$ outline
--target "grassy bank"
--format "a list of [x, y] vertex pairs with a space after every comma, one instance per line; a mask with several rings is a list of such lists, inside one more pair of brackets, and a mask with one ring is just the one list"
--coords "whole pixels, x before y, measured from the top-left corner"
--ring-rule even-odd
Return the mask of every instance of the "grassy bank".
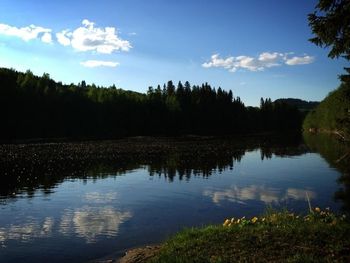
[[350, 224], [345, 215], [336, 215], [327, 210], [317, 208], [305, 216], [296, 215], [287, 211], [281, 212], [275, 212], [271, 211], [260, 217], [234, 219], [226, 219], [223, 225], [189, 229], [182, 231], [164, 243], [157, 255], [149, 262], [350, 262]]

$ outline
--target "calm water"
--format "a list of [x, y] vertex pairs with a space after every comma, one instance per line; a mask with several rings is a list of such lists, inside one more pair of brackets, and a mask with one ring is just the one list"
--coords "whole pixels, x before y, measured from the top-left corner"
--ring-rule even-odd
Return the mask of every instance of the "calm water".
[[[222, 223], [225, 217], [250, 216], [262, 213], [267, 206], [286, 207], [298, 212], [306, 212], [308, 205], [305, 198], [307, 192], [312, 205], [330, 208], [337, 211], [347, 209], [349, 197], [348, 161], [345, 157], [339, 161], [344, 151], [338, 143], [323, 137], [306, 137], [306, 145], [301, 141], [269, 148], [267, 144], [257, 143], [253, 146], [237, 149], [236, 154], [218, 155], [210, 156], [210, 152], [202, 158], [192, 156], [192, 160], [183, 160], [180, 153], [172, 154], [161, 160], [138, 161], [136, 157], [132, 167], [108, 171], [108, 167], [101, 169], [97, 168], [81, 176], [78, 169], [73, 176], [65, 176], [55, 180], [45, 177], [34, 187], [31, 179], [27, 178], [28, 184], [21, 182], [21, 188], [2, 187], [0, 203], [0, 262], [85, 262], [112, 254], [121, 255], [127, 248], [160, 242], [177, 231], [185, 227]], [[6, 176], [7, 171], [2, 171], [2, 176]]]

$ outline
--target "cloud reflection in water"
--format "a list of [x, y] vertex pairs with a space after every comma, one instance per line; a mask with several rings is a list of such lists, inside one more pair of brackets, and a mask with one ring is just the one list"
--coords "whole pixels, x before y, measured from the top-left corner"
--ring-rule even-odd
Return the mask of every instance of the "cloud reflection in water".
[[306, 200], [306, 191], [310, 199], [314, 199], [316, 197], [316, 193], [310, 190], [305, 189], [289, 188], [285, 190], [277, 188], [269, 187], [262, 185], [253, 185], [245, 187], [239, 187], [235, 185], [225, 190], [221, 191], [209, 190], [205, 190], [203, 194], [205, 196], [210, 197], [215, 204], [220, 204], [220, 202], [225, 201], [233, 202], [237, 203], [244, 204], [248, 201], [252, 200], [264, 202], [266, 204], [277, 203], [285, 201], [289, 199], [300, 200]]
[[96, 240], [99, 235], [103, 235], [108, 237], [117, 236], [119, 229], [120, 225], [133, 216], [129, 211], [125, 212], [116, 211], [113, 207], [90, 207], [86, 206], [75, 210], [76, 211], [66, 210], [62, 217], [60, 227], [60, 232], [65, 235], [70, 235], [73, 231], [79, 236], [85, 238], [88, 243], [96, 242]]
[[27, 242], [34, 238], [47, 237], [51, 235], [54, 223], [54, 219], [51, 217], [46, 217], [42, 223], [32, 218], [29, 218], [26, 223], [22, 224], [12, 224], [6, 228], [4, 227], [0, 228], [0, 245], [5, 247], [5, 242], [9, 240], [17, 240], [23, 242]]
[[[11, 224], [6, 227], [0, 227], [0, 246], [6, 246], [6, 242], [10, 240], [16, 240], [22, 242], [27, 242], [35, 238], [43, 238], [48, 237], [54, 233], [55, 231], [66, 236], [78, 235], [77, 236], [85, 239], [87, 243], [93, 243], [97, 241], [98, 236], [112, 237], [117, 236], [121, 224], [132, 217], [131, 211], [119, 211], [109, 204], [113, 203], [117, 198], [117, 193], [115, 192], [104, 193], [96, 192], [89, 192], [84, 195], [82, 200], [86, 205], [76, 208], [67, 208], [63, 210], [60, 218], [47, 217], [43, 219], [39, 219], [31, 217], [25, 218], [21, 224]], [[57, 226], [54, 230], [55, 220]]]

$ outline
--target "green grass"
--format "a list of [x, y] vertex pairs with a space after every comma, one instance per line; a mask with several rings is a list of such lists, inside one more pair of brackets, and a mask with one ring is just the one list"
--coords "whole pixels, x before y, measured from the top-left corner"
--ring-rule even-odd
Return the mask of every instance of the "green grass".
[[287, 211], [279, 212], [270, 211], [258, 218], [250, 219], [227, 219], [223, 225], [209, 226], [202, 228], [187, 229], [179, 233], [164, 243], [156, 257], [152, 258], [149, 262], [350, 262], [350, 225], [345, 216], [337, 216], [327, 210], [322, 211], [317, 208], [306, 216], [295, 215]]

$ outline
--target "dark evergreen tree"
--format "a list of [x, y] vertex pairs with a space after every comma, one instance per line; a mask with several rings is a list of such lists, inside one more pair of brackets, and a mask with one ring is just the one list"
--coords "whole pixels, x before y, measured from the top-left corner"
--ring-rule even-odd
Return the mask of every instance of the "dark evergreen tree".
[[[329, 57], [336, 58], [342, 56], [349, 61], [350, 59], [350, 0], [319, 0], [318, 4], [316, 5], [315, 12], [308, 15], [309, 23], [313, 32], [316, 36], [310, 39], [310, 41], [321, 47], [330, 47]], [[350, 74], [340, 76], [342, 80], [350, 82]], [[350, 68], [344, 68], [349, 74], [350, 72]]]

